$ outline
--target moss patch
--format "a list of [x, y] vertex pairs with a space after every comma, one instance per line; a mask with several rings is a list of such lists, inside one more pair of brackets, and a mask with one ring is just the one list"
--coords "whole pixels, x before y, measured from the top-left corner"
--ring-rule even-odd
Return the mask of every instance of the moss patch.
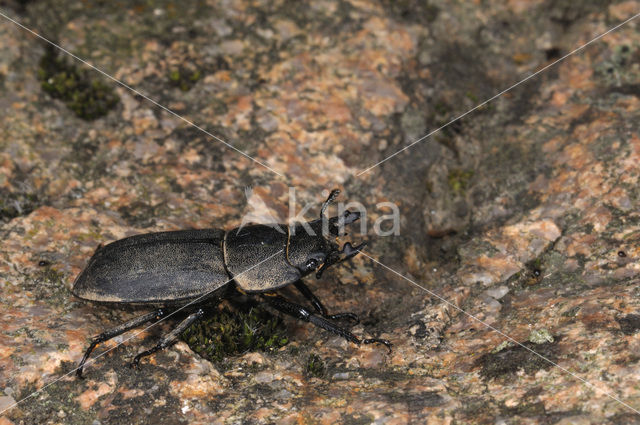
[[186, 67], [185, 65], [180, 67], [171, 69], [169, 73], [168, 78], [171, 84], [177, 87], [183, 91], [187, 91], [191, 89], [202, 77], [201, 71], [195, 68]]
[[261, 351], [268, 352], [276, 350], [288, 343], [286, 328], [281, 318], [273, 315], [267, 311], [258, 307], [250, 305], [244, 305], [232, 310], [224, 307], [208, 315], [206, 319], [194, 324], [183, 333], [182, 338], [192, 349], [201, 356], [213, 362], [219, 363], [227, 356], [237, 355], [249, 351]]
[[324, 376], [326, 372], [326, 367], [324, 362], [319, 356], [315, 354], [311, 354], [308, 358], [307, 363], [305, 367], [305, 371], [310, 375], [318, 378]]
[[537, 344], [529, 342], [523, 342], [523, 346], [517, 345], [504, 348], [500, 351], [487, 353], [482, 356], [477, 360], [476, 364], [482, 367], [480, 374], [487, 379], [498, 378], [514, 374], [519, 370], [523, 370], [528, 374], [532, 374], [541, 369], [548, 369], [554, 365], [525, 348], [526, 347], [536, 352], [555, 363], [557, 362], [557, 357], [555, 349], [557, 342]]
[[42, 89], [52, 97], [61, 100], [79, 117], [86, 120], [91, 120], [99, 118], [107, 114], [119, 102], [119, 98], [111, 86], [107, 85], [99, 79], [92, 78], [87, 70], [82, 70], [66, 61], [66, 59], [60, 56], [55, 48], [51, 46], [46, 46], [44, 55], [41, 59], [38, 74]]
[[448, 183], [451, 190], [454, 194], [458, 195], [462, 195], [466, 190], [470, 181], [474, 174], [473, 170], [466, 170], [454, 169], [449, 172], [448, 177]]

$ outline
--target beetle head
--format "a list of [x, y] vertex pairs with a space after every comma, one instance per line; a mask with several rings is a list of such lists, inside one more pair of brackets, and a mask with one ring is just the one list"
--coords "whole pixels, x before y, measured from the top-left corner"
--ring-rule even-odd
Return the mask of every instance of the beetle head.
[[[345, 243], [341, 249], [337, 242], [337, 237], [345, 235], [345, 226], [357, 221], [362, 215], [358, 212], [345, 211], [341, 215], [328, 218], [325, 214], [327, 207], [338, 195], [340, 191], [336, 189], [330, 193], [328, 199], [322, 204], [320, 219], [303, 224], [298, 224], [289, 228], [289, 235], [287, 249], [287, 258], [290, 264], [297, 268], [303, 277], [315, 271], [318, 279], [328, 267], [349, 259], [358, 254], [366, 243], [362, 243], [354, 247], [350, 242]], [[305, 230], [305, 225], [312, 229], [312, 234]]]

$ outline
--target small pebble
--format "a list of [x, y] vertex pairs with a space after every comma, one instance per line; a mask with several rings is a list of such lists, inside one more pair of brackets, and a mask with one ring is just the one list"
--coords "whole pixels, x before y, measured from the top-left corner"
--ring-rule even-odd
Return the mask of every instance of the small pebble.
[[509, 288], [505, 285], [502, 285], [497, 287], [488, 289], [485, 291], [486, 295], [487, 295], [497, 300], [501, 299], [502, 298], [509, 292]]
[[335, 373], [332, 377], [332, 379], [348, 379], [350, 375], [348, 372], [342, 372], [340, 373]]
[[9, 396], [0, 396], [0, 411], [4, 411], [4, 410], [8, 409], [16, 403], [15, 399], [13, 397]]

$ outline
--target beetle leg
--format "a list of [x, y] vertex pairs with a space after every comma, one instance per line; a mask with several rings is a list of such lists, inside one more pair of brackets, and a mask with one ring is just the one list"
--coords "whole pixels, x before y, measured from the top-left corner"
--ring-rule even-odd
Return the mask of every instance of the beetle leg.
[[324, 317], [333, 320], [348, 319], [355, 324], [359, 323], [359, 318], [355, 313], [347, 312], [340, 313], [329, 315], [326, 309], [319, 299], [313, 293], [301, 280], [299, 280], [293, 284], [299, 291], [312, 305], [316, 311]]
[[112, 329], [105, 331], [94, 338], [85, 353], [76, 370], [77, 377], [82, 378], [83, 367], [90, 355], [97, 345], [111, 339], [143, 324], [150, 321], [156, 321], [160, 319], [165, 315], [165, 311], [162, 308], [157, 310], [135, 318]]
[[139, 366], [139, 362], [142, 357], [148, 356], [173, 344], [184, 331], [192, 324], [204, 315], [203, 309], [198, 309], [196, 312], [191, 314], [181, 322], [168, 334], [161, 338], [161, 339], [155, 346], [136, 355], [131, 364], [131, 368], [136, 368]]
[[284, 313], [313, 324], [328, 331], [338, 335], [349, 341], [359, 345], [362, 343], [366, 344], [375, 343], [379, 343], [383, 344], [391, 351], [392, 344], [388, 340], [375, 338], [370, 338], [362, 340], [349, 331], [336, 325], [325, 318], [314, 314], [309, 311], [303, 306], [293, 303], [278, 295], [273, 296], [262, 296], [272, 307]]

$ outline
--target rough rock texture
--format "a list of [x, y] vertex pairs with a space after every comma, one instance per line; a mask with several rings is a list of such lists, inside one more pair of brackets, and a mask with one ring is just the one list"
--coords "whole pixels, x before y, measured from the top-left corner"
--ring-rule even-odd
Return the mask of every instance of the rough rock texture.
[[[0, 16], [0, 253], [0, 410], [42, 389], [1, 415], [0, 424], [85, 423], [334, 423], [625, 424], [640, 423], [640, 356], [640, 181], [640, 19], [631, 22], [429, 138], [362, 175], [358, 173], [640, 11], [640, 1], [508, 1], [470, 2], [369, 0], [296, 2], [267, 1], [133, 2], [126, 7], [112, 3], [28, 1], [3, 3], [3, 12], [282, 174], [277, 175], [125, 88], [65, 56], [66, 64], [43, 79], [44, 43]], [[142, 362], [139, 372], [126, 368], [133, 355], [172, 327], [170, 320], [137, 335], [134, 330], [104, 345], [114, 349], [87, 367], [85, 381], [63, 375], [73, 370], [91, 336], [139, 313], [80, 302], [69, 294], [72, 283], [98, 244], [138, 233], [182, 228], [229, 227], [241, 224], [243, 215], [285, 217], [292, 186], [299, 205], [323, 200], [322, 190], [341, 186], [344, 198], [367, 205], [369, 238], [367, 253], [398, 273], [360, 256], [308, 282], [331, 311], [356, 311], [363, 319], [353, 332], [387, 338], [395, 345], [391, 354], [378, 345], [356, 346], [312, 326], [284, 318], [289, 343], [278, 349], [230, 354], [221, 361], [206, 361], [182, 342]], [[401, 215], [400, 236], [375, 237], [372, 222], [389, 211], [375, 206], [382, 201], [397, 204]], [[249, 185], [255, 198], [244, 197]]]

